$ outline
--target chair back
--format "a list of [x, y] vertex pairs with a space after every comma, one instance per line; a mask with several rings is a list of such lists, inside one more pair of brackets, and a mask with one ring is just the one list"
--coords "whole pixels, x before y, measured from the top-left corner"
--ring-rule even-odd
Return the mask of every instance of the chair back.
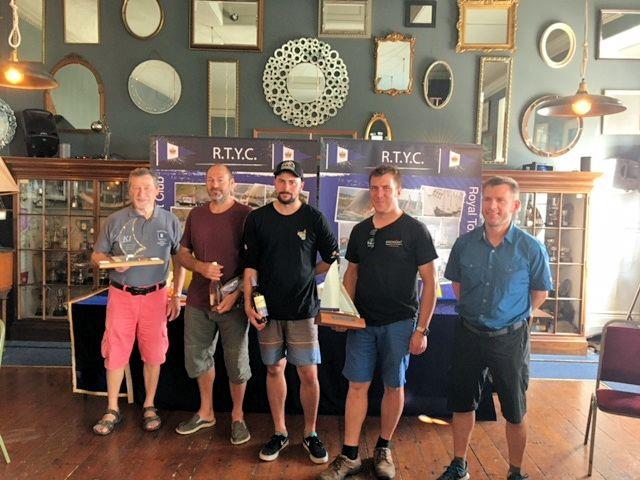
[[603, 329], [597, 384], [601, 381], [609, 381], [628, 384], [640, 385], [640, 322], [615, 320], [607, 323]]

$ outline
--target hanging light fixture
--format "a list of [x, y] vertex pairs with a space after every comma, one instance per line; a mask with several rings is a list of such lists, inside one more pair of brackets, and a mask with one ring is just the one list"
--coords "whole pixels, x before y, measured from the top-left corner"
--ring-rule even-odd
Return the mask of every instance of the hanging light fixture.
[[21, 38], [19, 26], [18, 8], [14, 0], [10, 0], [10, 6], [12, 10], [12, 15], [13, 25], [9, 37], [9, 45], [12, 49], [9, 60], [5, 61], [0, 64], [0, 86], [11, 88], [23, 89], [40, 90], [56, 88], [58, 84], [51, 74], [44, 69], [44, 65], [39, 62], [35, 62], [19, 61], [17, 50], [21, 42]]
[[566, 96], [543, 103], [537, 112], [540, 115], [554, 117], [594, 117], [624, 112], [626, 108], [619, 99], [613, 97], [595, 94], [589, 94], [585, 78], [589, 54], [588, 49], [588, 0], [585, 0], [585, 18], [583, 52], [583, 56], [581, 68], [581, 80], [576, 94], [570, 96]]

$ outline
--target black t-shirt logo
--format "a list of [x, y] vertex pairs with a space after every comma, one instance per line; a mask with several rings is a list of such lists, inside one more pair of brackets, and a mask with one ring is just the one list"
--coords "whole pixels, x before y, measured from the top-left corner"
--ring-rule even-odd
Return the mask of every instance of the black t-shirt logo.
[[307, 240], [306, 239], [306, 229], [304, 229], [302, 230], [297, 232], [298, 237], [303, 241]]

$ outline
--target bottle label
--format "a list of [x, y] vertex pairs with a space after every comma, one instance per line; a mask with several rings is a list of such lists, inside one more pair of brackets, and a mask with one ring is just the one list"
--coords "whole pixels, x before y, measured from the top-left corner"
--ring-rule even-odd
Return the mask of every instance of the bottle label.
[[262, 318], [264, 318], [268, 317], [268, 312], [265, 298], [264, 296], [260, 294], [253, 297], [253, 299], [256, 311], [260, 314]]

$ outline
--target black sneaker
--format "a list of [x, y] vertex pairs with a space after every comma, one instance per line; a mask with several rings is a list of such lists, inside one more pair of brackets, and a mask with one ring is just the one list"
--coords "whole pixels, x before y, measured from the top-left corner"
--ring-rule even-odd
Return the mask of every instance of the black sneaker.
[[278, 458], [280, 451], [284, 449], [289, 443], [289, 438], [279, 433], [275, 433], [268, 442], [264, 445], [259, 454], [259, 458], [264, 461], [272, 461]]
[[307, 451], [309, 453], [309, 457], [313, 463], [320, 464], [326, 463], [328, 460], [328, 455], [327, 451], [317, 434], [313, 434], [308, 436], [303, 439], [303, 446]]
[[453, 460], [449, 466], [447, 467], [445, 471], [437, 480], [466, 480], [471, 479], [467, 469], [466, 464], [461, 464], [459, 461]]
[[510, 472], [507, 478], [507, 480], [525, 480], [529, 478], [529, 476], [525, 474], [519, 473]]

